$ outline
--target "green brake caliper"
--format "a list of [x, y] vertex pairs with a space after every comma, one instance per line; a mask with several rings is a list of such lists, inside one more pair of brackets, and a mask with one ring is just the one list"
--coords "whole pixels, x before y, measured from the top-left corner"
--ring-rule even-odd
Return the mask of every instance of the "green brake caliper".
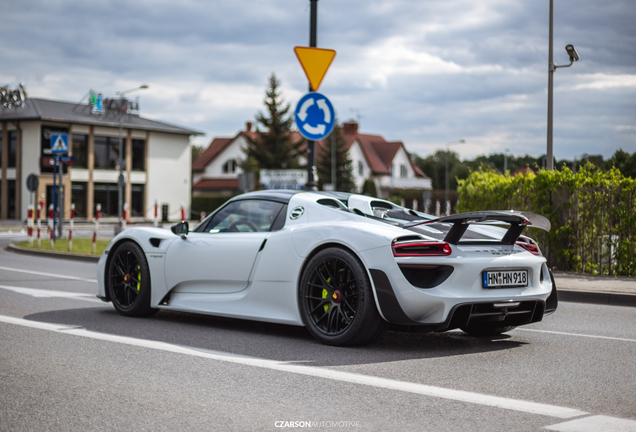
[[[322, 293], [322, 297], [323, 299], [327, 298], [329, 294], [327, 290], [323, 288]], [[327, 312], [330, 306], [330, 304], [327, 304], [322, 307], [324, 307], [324, 311]], [[331, 283], [331, 277], [327, 279], [328, 284], [329, 283]]]
[[137, 268], [138, 273], [137, 282], [137, 290], [139, 293], [141, 286], [141, 275], [140, 266], [138, 263]]

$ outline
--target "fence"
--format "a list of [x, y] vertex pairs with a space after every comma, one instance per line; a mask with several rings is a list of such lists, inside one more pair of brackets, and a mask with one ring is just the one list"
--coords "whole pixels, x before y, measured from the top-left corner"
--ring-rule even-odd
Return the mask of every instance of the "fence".
[[591, 164], [583, 167], [575, 174], [566, 168], [561, 171], [540, 171], [536, 174], [512, 177], [486, 171], [473, 172], [467, 180], [460, 180], [458, 212], [494, 209], [511, 209], [534, 212], [546, 216], [552, 224], [550, 234], [530, 229], [529, 234], [537, 240], [552, 267], [561, 270], [598, 274], [636, 276], [636, 181], [625, 177], [616, 169], [605, 172], [595, 169]]

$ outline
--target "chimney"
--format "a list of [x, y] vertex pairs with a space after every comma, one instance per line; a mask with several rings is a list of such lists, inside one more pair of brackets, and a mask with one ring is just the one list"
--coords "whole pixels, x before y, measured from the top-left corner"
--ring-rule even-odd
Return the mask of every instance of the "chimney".
[[345, 123], [344, 124], [344, 134], [356, 134], [358, 130], [358, 123], [354, 121], [350, 121]]
[[251, 132], [253, 124], [252, 122], [246, 122], [246, 132]]

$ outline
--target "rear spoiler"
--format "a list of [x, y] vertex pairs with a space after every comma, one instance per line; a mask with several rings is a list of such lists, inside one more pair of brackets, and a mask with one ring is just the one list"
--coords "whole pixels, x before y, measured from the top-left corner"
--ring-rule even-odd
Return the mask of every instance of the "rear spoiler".
[[501, 222], [510, 224], [508, 230], [502, 238], [501, 243], [505, 245], [513, 245], [527, 226], [541, 229], [547, 232], [552, 228], [549, 220], [543, 216], [529, 212], [519, 212], [511, 210], [509, 211], [483, 211], [464, 213], [443, 217], [437, 219], [426, 221], [413, 221], [405, 224], [402, 228], [406, 229], [420, 225], [426, 225], [436, 223], [448, 223], [453, 224], [443, 241], [453, 244], [458, 244], [467, 229], [469, 224], [473, 223], [488, 222]]

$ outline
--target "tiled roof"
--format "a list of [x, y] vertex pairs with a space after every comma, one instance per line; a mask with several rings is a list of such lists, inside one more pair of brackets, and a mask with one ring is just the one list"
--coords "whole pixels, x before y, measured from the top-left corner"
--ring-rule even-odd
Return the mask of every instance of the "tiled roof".
[[206, 150], [196, 159], [192, 166], [192, 171], [197, 172], [204, 171], [206, 166], [224, 149], [236, 138], [215, 138], [210, 144]]
[[[377, 175], [390, 175], [392, 162], [400, 148], [403, 148], [411, 160], [411, 166], [418, 177], [429, 178], [412, 161], [402, 142], [398, 141], [390, 142], [386, 141], [382, 136], [358, 133], [358, 124], [354, 122], [344, 123], [341, 129], [348, 150], [357, 140], [361, 148], [369, 166], [373, 173]], [[320, 141], [321, 148], [330, 145], [330, 139]]]
[[[0, 109], [0, 120], [9, 121], [43, 120], [50, 121], [113, 127], [119, 127], [119, 115], [107, 115], [101, 116], [91, 115], [89, 106], [75, 103], [36, 98], [27, 98], [24, 107]], [[126, 114], [122, 116], [124, 128], [129, 128], [179, 134], [194, 135], [203, 135], [202, 132], [144, 118], [134, 114]]]
[[239, 184], [237, 178], [232, 179], [232, 178], [224, 179], [203, 179], [199, 181], [193, 185], [193, 189], [238, 189]]

